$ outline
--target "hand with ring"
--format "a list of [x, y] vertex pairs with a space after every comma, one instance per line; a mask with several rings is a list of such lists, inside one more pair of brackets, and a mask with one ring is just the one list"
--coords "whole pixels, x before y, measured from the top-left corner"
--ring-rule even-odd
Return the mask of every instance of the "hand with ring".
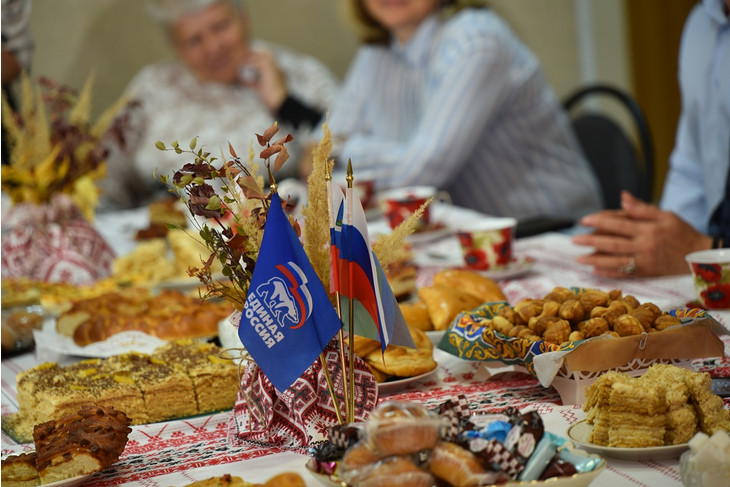
[[683, 257], [693, 251], [711, 248], [712, 244], [711, 237], [701, 234], [673, 213], [643, 202], [624, 190], [621, 196], [622, 210], [604, 210], [585, 217], [580, 221], [581, 225], [593, 228], [592, 232], [574, 236], [572, 240], [575, 244], [593, 247], [592, 253], [578, 257], [577, 262], [591, 266], [595, 275], [611, 278], [643, 277], [682, 274], [689, 273], [689, 268]]
[[637, 269], [635, 260], [634, 256], [630, 256], [629, 259], [628, 263], [624, 265], [619, 267], [619, 272], [628, 276], [633, 274], [635, 273]]

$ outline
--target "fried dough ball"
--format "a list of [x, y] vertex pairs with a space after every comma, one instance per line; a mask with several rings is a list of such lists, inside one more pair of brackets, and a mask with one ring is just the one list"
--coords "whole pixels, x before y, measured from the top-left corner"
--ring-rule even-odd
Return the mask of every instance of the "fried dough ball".
[[552, 291], [545, 296], [545, 301], [553, 301], [558, 303], [562, 303], [566, 300], [576, 296], [570, 289], [563, 287], [555, 287]]
[[617, 318], [614, 322], [613, 330], [620, 336], [629, 336], [643, 333], [645, 329], [641, 322], [634, 316], [630, 314], [624, 314]]
[[657, 317], [653, 324], [656, 329], [660, 331], [672, 326], [677, 325], [681, 323], [681, 319], [678, 317], [666, 314], [664, 314], [658, 317]]
[[572, 330], [568, 321], [559, 318], [557, 321], [551, 322], [547, 329], [545, 331], [543, 338], [546, 341], [557, 344], [567, 341]]
[[562, 318], [567, 320], [573, 323], [577, 323], [585, 319], [586, 315], [586, 309], [581, 301], [577, 298], [573, 297], [567, 299], [561, 304], [558, 315]]
[[588, 338], [598, 336], [610, 331], [609, 324], [604, 318], [600, 317], [595, 317], [585, 321], [583, 325], [581, 330], [585, 337]]

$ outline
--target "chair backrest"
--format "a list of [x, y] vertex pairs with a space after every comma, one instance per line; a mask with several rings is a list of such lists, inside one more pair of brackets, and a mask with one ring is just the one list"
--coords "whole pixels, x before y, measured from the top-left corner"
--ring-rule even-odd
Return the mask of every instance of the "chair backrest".
[[627, 190], [648, 203], [653, 200], [653, 182], [654, 160], [653, 145], [650, 130], [643, 112], [636, 101], [628, 94], [612, 86], [597, 83], [580, 89], [564, 100], [563, 106], [569, 112], [588, 97], [595, 95], [607, 96], [620, 102], [630, 114], [636, 126], [641, 150], [637, 148], [621, 126], [606, 114], [589, 111], [575, 110], [575, 115], [571, 117], [571, 122], [579, 142], [599, 181], [603, 192], [604, 208], [615, 209], [620, 207], [620, 191]]

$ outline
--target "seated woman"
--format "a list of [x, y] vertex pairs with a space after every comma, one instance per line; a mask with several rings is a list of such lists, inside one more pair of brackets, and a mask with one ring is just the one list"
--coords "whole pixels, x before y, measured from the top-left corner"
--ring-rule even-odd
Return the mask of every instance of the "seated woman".
[[492, 10], [474, 7], [480, 2], [465, 0], [404, 0], [396, 3], [379, 0], [349, 0], [362, 30], [362, 44], [349, 70], [342, 91], [329, 116], [329, 126], [335, 139], [343, 142], [337, 153], [339, 163], [351, 160], [356, 173], [373, 175], [378, 189], [410, 185], [433, 185], [449, 192], [455, 204], [499, 216], [511, 216], [522, 220], [545, 217], [573, 220], [600, 208], [601, 192], [594, 175], [580, 151], [567, 118], [543, 74], [539, 61]]
[[[166, 188], [153, 177], [153, 173], [168, 174], [190, 161], [172, 151], [161, 152], [154, 145], [159, 139], [168, 145], [177, 139], [184, 148], [196, 135], [209, 153], [228, 155], [228, 142], [232, 145], [240, 156], [246, 157], [250, 142], [274, 121], [278, 121], [284, 133], [292, 133], [296, 139], [286, 147], [297, 161], [297, 135], [316, 125], [335, 97], [339, 82], [319, 60], [262, 42], [250, 42], [248, 35], [248, 14], [239, 0], [149, 0], [150, 14], [161, 24], [178, 56], [178, 60], [161, 62], [145, 67], [129, 84], [125, 94], [131, 99], [109, 136], [108, 174], [102, 185], [102, 209], [139, 206], [154, 198], [158, 192], [166, 193]], [[296, 165], [289, 163], [282, 168], [279, 179], [296, 173]]]

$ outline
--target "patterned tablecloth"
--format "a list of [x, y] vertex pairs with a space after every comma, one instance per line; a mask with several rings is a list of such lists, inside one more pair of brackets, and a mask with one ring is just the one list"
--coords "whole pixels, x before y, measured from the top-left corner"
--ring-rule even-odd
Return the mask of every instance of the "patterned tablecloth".
[[[232, 448], [226, 441], [230, 412], [134, 427], [120, 462], [110, 469], [87, 478], [87, 485], [102, 486], [119, 485], [174, 486], [226, 473], [238, 475], [249, 481], [264, 481], [276, 472], [293, 471], [300, 472], [309, 486], [321, 485], [320, 481], [305, 469], [306, 456], [300, 453], [252, 446]], [[548, 431], [564, 436], [569, 426], [586, 417], [580, 405], [561, 405], [560, 397], [554, 388], [544, 388], [531, 376], [497, 363], [490, 364], [464, 361], [437, 349], [434, 356], [439, 364], [436, 373], [417, 381], [409, 382], [387, 394], [381, 394], [381, 400], [396, 399], [415, 401], [434, 407], [457, 395], [465, 394], [474, 413], [496, 411], [508, 406], [537, 410], [542, 416]], [[690, 275], [655, 279], [634, 279], [619, 281], [594, 278], [588, 269], [574, 263], [574, 257], [585, 250], [572, 245], [565, 234], [548, 234], [516, 242], [516, 252], [519, 260], [529, 256], [532, 262], [500, 282], [510, 302], [544, 295], [555, 286], [579, 286], [607, 289], [620, 288], [642, 300], [652, 301], [665, 309], [684, 305], [693, 299], [694, 292]], [[639, 486], [681, 486], [678, 458], [631, 461], [608, 458], [608, 467], [593, 481], [592, 486], [634, 485]], [[46, 350], [36, 349], [34, 353], [2, 360], [2, 415], [17, 411], [15, 376], [20, 371], [46, 360], [74, 361], [67, 357], [49, 356]], [[433, 265], [457, 243], [448, 237], [424, 244], [418, 252], [428, 251]], [[727, 358], [694, 361], [696, 368], [711, 371], [717, 375], [730, 376]], [[2, 455], [32, 449], [32, 445], [18, 445], [10, 437], [2, 435]], [[424, 267], [419, 276], [419, 284], [427, 283], [437, 267]], [[730, 312], [712, 313], [726, 328], [730, 329]], [[730, 338], [723, 336], [727, 355], [730, 348]]]

